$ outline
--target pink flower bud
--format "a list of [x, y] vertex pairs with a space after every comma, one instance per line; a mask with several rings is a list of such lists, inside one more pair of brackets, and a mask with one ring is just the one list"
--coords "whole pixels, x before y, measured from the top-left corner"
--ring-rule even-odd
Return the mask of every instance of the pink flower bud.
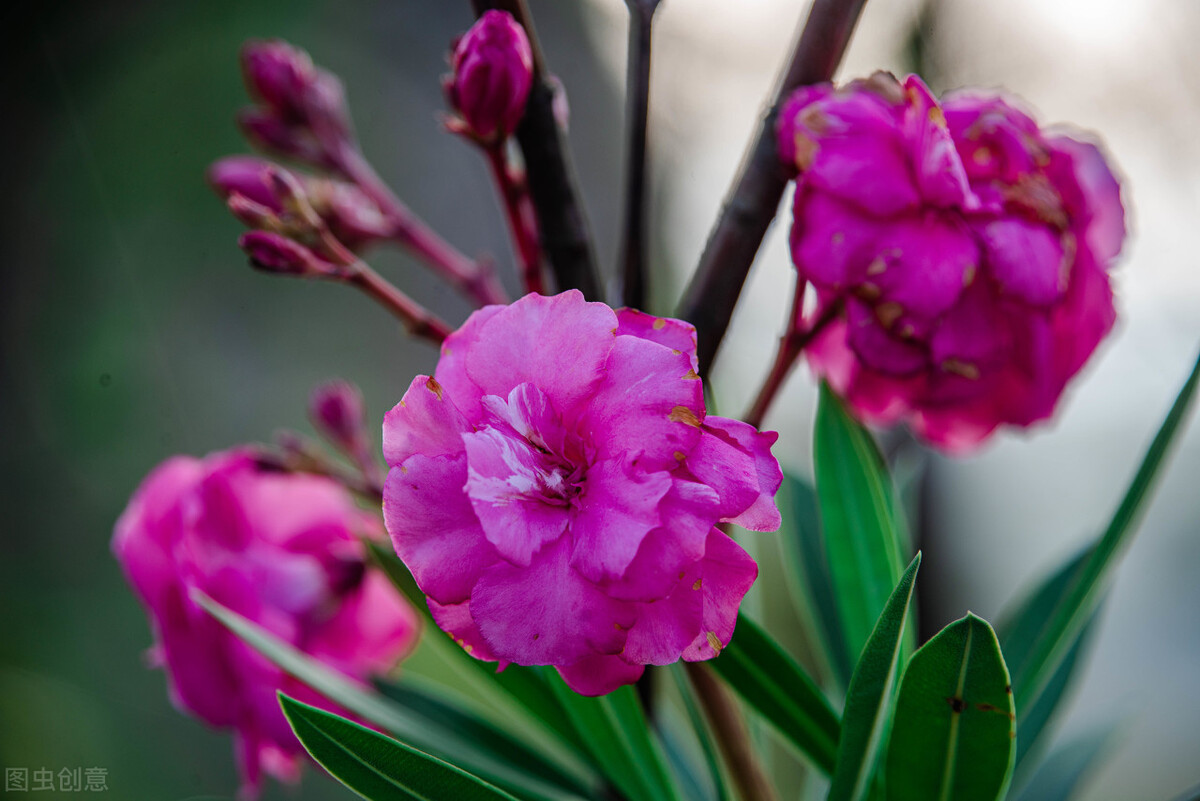
[[239, 245], [249, 257], [252, 265], [261, 271], [307, 277], [332, 277], [337, 275], [337, 267], [319, 257], [306, 247], [278, 233], [267, 231], [256, 230], [245, 233], [239, 239]]
[[448, 100], [465, 122], [469, 133], [480, 141], [491, 142], [511, 135], [521, 119], [532, 83], [533, 60], [529, 41], [523, 29], [507, 12], [492, 10], [484, 13], [457, 43], [452, 56], [453, 77], [447, 88]]
[[241, 56], [243, 75], [248, 93], [276, 113], [281, 120], [294, 123], [303, 122], [307, 116], [307, 93], [317, 80], [317, 71], [307, 53], [281, 40], [249, 41], [242, 48]]
[[290, 473], [264, 467], [251, 449], [241, 448], [198, 459], [179, 455], [158, 466], [140, 485], [116, 525], [111, 549], [148, 615], [154, 638], [153, 665], [165, 669], [175, 707], [213, 726], [234, 731], [244, 799], [255, 796], [263, 771], [282, 780], [295, 780], [305, 752], [280, 712], [275, 693], [280, 690], [337, 713], [342, 711], [247, 646], [195, 603], [200, 592], [267, 629], [316, 661], [356, 682], [387, 671], [414, 646], [420, 627], [414, 610], [394, 592], [385, 576], [367, 569], [361, 536], [382, 536], [376, 517], [360, 509], [345, 488], [324, 477]]
[[268, 180], [268, 171], [273, 165], [266, 160], [250, 156], [239, 155], [224, 158], [212, 163], [207, 173], [207, 180], [220, 197], [227, 200], [235, 193], [260, 205], [276, 213], [283, 210]]
[[1113, 325], [1115, 314], [1108, 274], [1126, 233], [1119, 185], [1099, 148], [1071, 135], [1048, 136], [1015, 102], [995, 94], [957, 91], [939, 102], [915, 75], [901, 82], [885, 72], [837, 89], [827, 84], [800, 89], [784, 104], [778, 130], [780, 155], [797, 176], [791, 239], [792, 257], [803, 281], [814, 286], [819, 302], [815, 320], [838, 303], [846, 312], [805, 350], [809, 363], [844, 397], [862, 420], [879, 424], [905, 422], [926, 440], [947, 451], [964, 452], [976, 447], [1002, 425], [1026, 427], [1051, 416], [1065, 388]]
[[320, 433], [343, 450], [357, 454], [365, 440], [364, 432], [366, 420], [365, 409], [362, 395], [357, 387], [343, 380], [335, 380], [317, 386], [310, 396], [309, 415], [314, 425]]

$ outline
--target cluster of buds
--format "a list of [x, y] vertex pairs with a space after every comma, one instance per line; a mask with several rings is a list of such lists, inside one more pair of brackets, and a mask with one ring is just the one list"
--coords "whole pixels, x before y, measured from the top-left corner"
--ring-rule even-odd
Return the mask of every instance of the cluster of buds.
[[452, 74], [444, 79], [444, 88], [449, 104], [457, 113], [446, 122], [448, 130], [478, 142], [483, 146], [493, 146], [511, 136], [522, 118], [533, 80], [533, 54], [526, 32], [507, 12], [492, 10], [483, 14], [472, 28], [455, 42], [451, 56]]
[[353, 133], [341, 83], [333, 74], [315, 67], [307, 53], [281, 41], [251, 41], [245, 45], [241, 54], [243, 74], [248, 92], [258, 104], [241, 112], [239, 124], [247, 138], [263, 148], [302, 163], [329, 169], [338, 169], [344, 157], [345, 149], [353, 147]]
[[256, 267], [270, 271], [309, 276], [333, 276], [337, 268], [353, 258], [348, 253], [360, 250], [392, 235], [392, 225], [374, 202], [355, 186], [342, 181], [299, 174], [267, 161], [249, 156], [231, 156], [218, 161], [209, 168], [208, 181], [236, 218], [253, 230], [241, 238], [240, 243]]

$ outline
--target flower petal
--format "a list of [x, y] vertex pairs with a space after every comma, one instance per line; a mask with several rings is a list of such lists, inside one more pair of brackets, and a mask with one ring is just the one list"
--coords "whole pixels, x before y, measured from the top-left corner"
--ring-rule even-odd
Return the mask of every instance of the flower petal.
[[1003, 292], [1032, 305], [1044, 306], [1057, 302], [1065, 289], [1073, 253], [1064, 251], [1062, 240], [1056, 231], [1045, 225], [1013, 217], [994, 220], [980, 226], [978, 230], [984, 248], [988, 268]]
[[466, 354], [467, 375], [484, 393], [505, 397], [519, 384], [529, 382], [542, 389], [565, 420], [572, 419], [577, 406], [590, 397], [602, 379], [602, 371], [613, 345], [617, 324], [616, 314], [603, 303], [588, 303], [576, 289], [552, 297], [530, 294], [513, 303], [484, 323], [475, 342]]
[[620, 577], [634, 558], [645, 536], [663, 522], [658, 505], [672, 485], [671, 475], [663, 471], [645, 472], [620, 459], [609, 459], [593, 464], [588, 470], [584, 491], [576, 500], [570, 526], [574, 543], [570, 565], [589, 580], [597, 582]]
[[464, 490], [467, 478], [466, 455], [462, 455], [430, 457], [415, 455], [389, 471], [385, 484], [383, 506], [385, 524], [397, 553], [412, 572], [423, 592], [445, 605], [466, 601], [480, 572], [500, 558], [486, 538]]
[[500, 659], [491, 649], [480, 633], [471, 614], [469, 601], [450, 605], [442, 605], [429, 598], [428, 605], [434, 622], [471, 656], [482, 661], [500, 661], [497, 670], [503, 670], [509, 662]]
[[795, 196], [790, 241], [792, 258], [802, 277], [830, 290], [840, 291], [863, 280], [876, 249], [875, 240], [884, 232], [884, 225], [850, 205], [823, 192], [798, 190]]
[[572, 690], [581, 695], [593, 697], [607, 694], [625, 685], [632, 684], [642, 677], [644, 665], [627, 663], [621, 656], [609, 655], [595, 655], [564, 666], [557, 666], [557, 671]]
[[383, 428], [383, 453], [388, 466], [398, 465], [416, 452], [428, 456], [455, 455], [463, 452], [462, 435], [470, 430], [470, 426], [448, 395], [446, 390], [436, 379], [426, 376], [416, 376], [398, 404], [385, 414]]
[[733, 540], [717, 528], [709, 533], [704, 560], [701, 564], [701, 590], [703, 603], [702, 630], [681, 656], [686, 661], [700, 661], [715, 657], [732, 638], [741, 601], [757, 578], [758, 567], [754, 560]]
[[634, 336], [617, 336], [608, 360], [603, 381], [595, 391], [579, 421], [579, 430], [596, 450], [596, 459], [625, 459], [635, 462], [639, 470], [650, 471], [674, 468], [677, 464], [676, 454], [687, 454], [699, 437], [699, 425], [706, 414], [702, 386], [687, 354]]
[[501, 658], [525, 665], [568, 665], [595, 654], [618, 654], [624, 646], [627, 630], [637, 618], [634, 604], [612, 599], [570, 567], [571, 543], [564, 537], [537, 552], [529, 567], [519, 567], [501, 561], [483, 572], [471, 593], [471, 610], [480, 632], [494, 653]]
[[782, 471], [770, 449], [779, 436], [774, 432], [759, 432], [752, 426], [732, 419], [710, 416], [705, 422], [704, 433], [697, 446], [687, 458], [685, 463], [689, 471], [700, 481], [716, 490], [720, 498], [720, 519], [752, 530], [773, 531], [779, 527], [781, 520], [774, 498], [782, 481]]
[[691, 324], [681, 320], [665, 317], [657, 317], [636, 309], [622, 308], [616, 310], [618, 321], [618, 336], [634, 336], [689, 355], [693, 369], [698, 368], [696, 330]]

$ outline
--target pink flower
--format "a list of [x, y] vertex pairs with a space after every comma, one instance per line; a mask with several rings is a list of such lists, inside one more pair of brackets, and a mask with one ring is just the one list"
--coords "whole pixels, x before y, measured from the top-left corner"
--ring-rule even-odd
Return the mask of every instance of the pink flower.
[[446, 87], [448, 99], [465, 124], [464, 132], [481, 141], [488, 142], [506, 138], [514, 132], [523, 114], [532, 83], [533, 59], [530, 43], [523, 29], [507, 11], [490, 10], [484, 13], [455, 46], [452, 58], [453, 73]]
[[445, 341], [435, 377], [418, 376], [384, 421], [384, 453], [390, 468], [384, 494], [385, 522], [396, 549], [427, 596], [436, 622], [477, 658], [503, 664], [553, 665], [577, 692], [600, 695], [639, 678], [645, 665], [714, 657], [732, 635], [739, 603], [757, 576], [757, 565], [715, 524], [727, 521], [753, 530], [774, 531], [781, 520], [773, 500], [783, 476], [769, 448], [778, 437], [734, 420], [706, 415], [701, 383], [695, 372], [695, 333], [687, 323], [585, 301], [577, 290], [551, 297], [531, 294], [509, 306], [485, 306]]
[[214, 726], [233, 729], [245, 797], [256, 795], [262, 770], [282, 780], [295, 781], [303, 750], [281, 713], [275, 694], [278, 689], [328, 709], [331, 704], [285, 673], [221, 626], [194, 602], [190, 593], [199, 590], [327, 665], [356, 680], [388, 670], [415, 642], [419, 626], [413, 610], [397, 597], [381, 574], [365, 571], [364, 552], [357, 535], [382, 535], [377, 521], [357, 507], [346, 491], [328, 479], [260, 469], [250, 450], [238, 449], [198, 459], [178, 455], [156, 468], [138, 488], [116, 526], [112, 549], [148, 613], [155, 639], [153, 660], [166, 668], [173, 704]]
[[821, 311], [838, 302], [845, 311], [806, 351], [809, 361], [868, 423], [906, 422], [931, 443], [952, 453], [976, 447], [1002, 424], [1025, 427], [1051, 416], [1062, 392], [1112, 326], [1116, 316], [1107, 272], [1120, 249], [1125, 231], [1119, 186], [1098, 147], [1070, 136], [1042, 131], [1031, 118], [1002, 96], [956, 92], [939, 104], [916, 75], [898, 83], [891, 75], [881, 73], [838, 89], [826, 85], [804, 88], [791, 97], [782, 112], [779, 129], [780, 156], [798, 172], [790, 250], [802, 279], [814, 285]]

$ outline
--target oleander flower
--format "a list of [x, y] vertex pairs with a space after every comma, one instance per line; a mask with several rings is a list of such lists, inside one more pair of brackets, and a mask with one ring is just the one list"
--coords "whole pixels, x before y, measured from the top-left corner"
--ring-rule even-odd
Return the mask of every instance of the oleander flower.
[[773, 499], [783, 477], [770, 448], [777, 437], [740, 422], [707, 414], [695, 359], [695, 332], [687, 323], [585, 301], [577, 290], [550, 297], [531, 294], [508, 306], [483, 307], [445, 341], [434, 377], [418, 376], [384, 422], [384, 454], [390, 467], [384, 494], [385, 523], [396, 549], [425, 593], [436, 622], [478, 659], [526, 665], [553, 665], [576, 692], [597, 696], [637, 679], [646, 665], [710, 659], [730, 640], [740, 601], [757, 576], [757, 564], [716, 525], [724, 521], [762, 532], [776, 529], [781, 521]]
[[807, 349], [808, 363], [844, 397], [862, 420], [879, 424], [906, 422], [923, 438], [946, 451], [962, 453], [980, 445], [1000, 424], [1025, 427], [1051, 416], [1063, 391], [1116, 320], [1108, 272], [1121, 247], [1126, 229], [1119, 185], [1099, 148], [1073, 134], [1043, 130], [1007, 97], [973, 91], [950, 93], [940, 104], [916, 75], [899, 82], [889, 74], [879, 73], [841, 88], [823, 85], [801, 89], [784, 105], [779, 126], [780, 155], [797, 173], [790, 250], [803, 282], [812, 282], [819, 302], [814, 321], [835, 303], [845, 310]]
[[138, 488], [116, 526], [112, 550], [148, 613], [155, 640], [151, 661], [165, 668], [174, 706], [216, 727], [233, 729], [244, 797], [256, 795], [263, 770], [281, 780], [295, 781], [304, 750], [283, 717], [275, 694], [279, 690], [331, 710], [333, 705], [288, 675], [220, 625], [193, 600], [192, 592], [202, 592], [348, 677], [358, 680], [386, 671], [413, 646], [419, 629], [415, 613], [376, 571], [366, 571], [360, 534], [382, 536], [377, 519], [359, 509], [345, 490], [328, 479], [262, 469], [249, 449], [237, 449], [199, 459], [177, 455], [156, 468]]
[[448, 100], [460, 117], [451, 127], [483, 142], [491, 142], [511, 136], [521, 119], [532, 84], [533, 60], [531, 46], [523, 28], [505, 11], [489, 10], [456, 42], [451, 59], [453, 73], [447, 80], [445, 88]]

